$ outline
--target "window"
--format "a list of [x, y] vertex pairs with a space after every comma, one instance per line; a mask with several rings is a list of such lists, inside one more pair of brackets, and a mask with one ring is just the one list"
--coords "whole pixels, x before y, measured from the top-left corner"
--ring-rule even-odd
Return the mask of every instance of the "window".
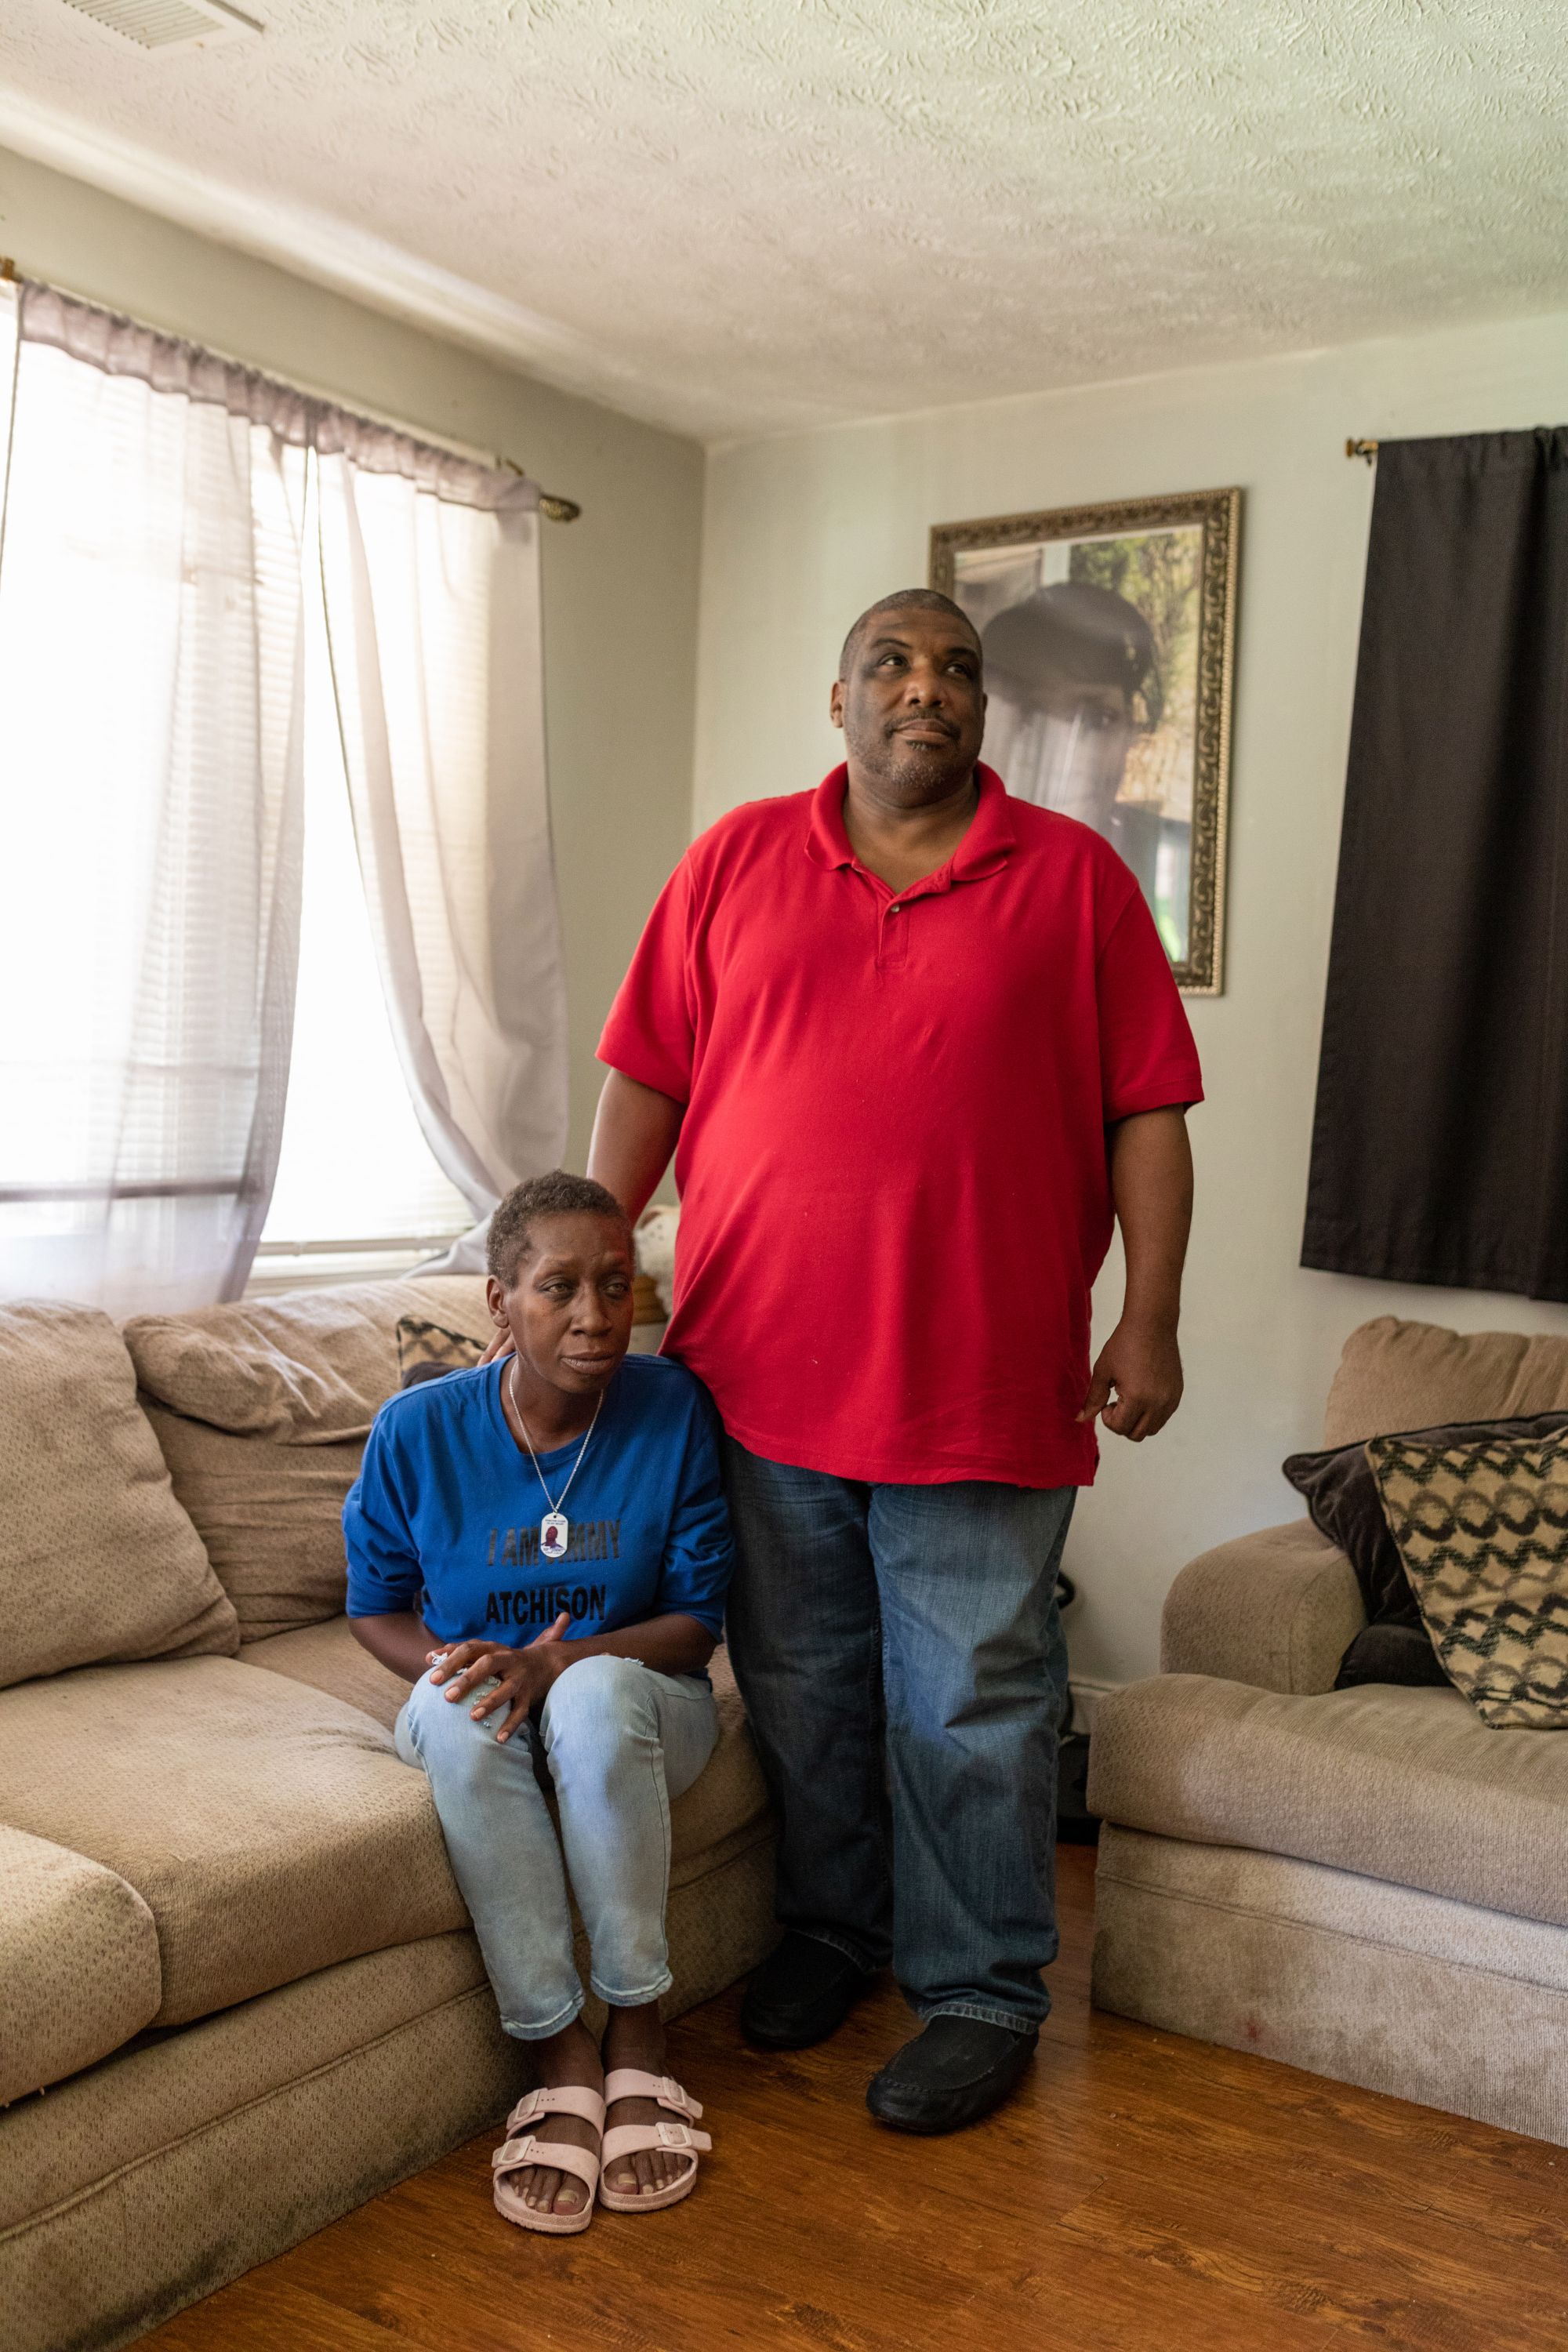
[[279, 1162], [270, 1208], [248, 1288], [253, 1292], [397, 1271], [441, 1249], [474, 1221], [465, 1198], [441, 1171], [423, 1135], [399, 1065], [376, 962], [357, 858], [334, 702], [320, 583], [308, 577], [305, 596], [305, 843], [299, 967], [288, 1096]]
[[386, 1273], [435, 1255], [523, 1171], [558, 1160], [565, 1128], [564, 987], [551, 856], [542, 719], [537, 487], [520, 475], [436, 446], [32, 281], [0, 288], [0, 687], [8, 730], [0, 795], [0, 1295], [70, 1297], [118, 1312], [178, 1311], [260, 1286]]

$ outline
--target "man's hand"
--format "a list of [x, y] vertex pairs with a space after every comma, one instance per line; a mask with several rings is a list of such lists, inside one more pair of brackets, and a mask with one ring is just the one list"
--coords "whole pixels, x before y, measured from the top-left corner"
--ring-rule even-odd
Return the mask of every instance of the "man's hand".
[[484, 1682], [496, 1677], [496, 1686], [469, 1709], [472, 1718], [478, 1723], [504, 1706], [509, 1710], [496, 1738], [503, 1743], [544, 1698], [564, 1664], [560, 1646], [571, 1619], [563, 1612], [548, 1630], [521, 1650], [471, 1640], [429, 1654], [430, 1681], [436, 1685], [451, 1684], [443, 1695], [449, 1703], [458, 1703]]
[[510, 1329], [503, 1327], [496, 1330], [490, 1341], [478, 1360], [479, 1366], [483, 1366], [515, 1352], [515, 1343]]
[[1079, 1423], [1090, 1423], [1100, 1414], [1108, 1429], [1136, 1443], [1158, 1433], [1177, 1409], [1184, 1386], [1174, 1324], [1140, 1324], [1123, 1317], [1097, 1358]]

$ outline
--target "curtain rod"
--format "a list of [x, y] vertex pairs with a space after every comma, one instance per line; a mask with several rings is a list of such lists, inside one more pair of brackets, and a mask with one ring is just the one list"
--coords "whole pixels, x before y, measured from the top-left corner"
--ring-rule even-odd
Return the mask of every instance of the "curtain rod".
[[1380, 444], [1376, 439], [1347, 438], [1344, 446], [1344, 453], [1347, 458], [1363, 458], [1369, 466], [1375, 460]]
[[[510, 457], [457, 442], [429, 429], [411, 426], [407, 421], [375, 414], [362, 407], [349, 409], [349, 404], [320, 388], [290, 383], [290, 388], [312, 397], [332, 400], [332, 404], [365, 419], [467, 457], [474, 458], [526, 479], [526, 469]], [[557, 522], [574, 522], [583, 510], [577, 501], [541, 490], [538, 509], [546, 519]], [[12, 257], [0, 255], [0, 283], [20, 284], [26, 276]], [[109, 310], [110, 305], [47, 279], [56, 290], [95, 310]], [[214, 353], [232, 364], [270, 373], [229, 352]], [[175, 331], [142, 320], [154, 332], [174, 334], [176, 340], [189, 341]]]

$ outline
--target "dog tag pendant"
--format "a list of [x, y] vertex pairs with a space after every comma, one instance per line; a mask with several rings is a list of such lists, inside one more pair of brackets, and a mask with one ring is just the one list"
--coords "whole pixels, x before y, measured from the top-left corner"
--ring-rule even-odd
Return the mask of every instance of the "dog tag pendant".
[[555, 1560], [563, 1557], [567, 1549], [569, 1536], [569, 1521], [558, 1511], [550, 1511], [540, 1523], [540, 1542], [542, 1557], [549, 1560]]

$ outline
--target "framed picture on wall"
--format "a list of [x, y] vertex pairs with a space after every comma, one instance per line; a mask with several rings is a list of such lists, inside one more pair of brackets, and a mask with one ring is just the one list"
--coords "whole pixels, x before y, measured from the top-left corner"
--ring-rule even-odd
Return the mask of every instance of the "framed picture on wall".
[[1014, 794], [1083, 820], [1110, 840], [1138, 877], [1184, 992], [1221, 992], [1230, 723], [1240, 489], [1233, 488], [934, 526], [931, 541], [931, 584], [955, 598], [982, 635], [988, 704], [984, 754]]

